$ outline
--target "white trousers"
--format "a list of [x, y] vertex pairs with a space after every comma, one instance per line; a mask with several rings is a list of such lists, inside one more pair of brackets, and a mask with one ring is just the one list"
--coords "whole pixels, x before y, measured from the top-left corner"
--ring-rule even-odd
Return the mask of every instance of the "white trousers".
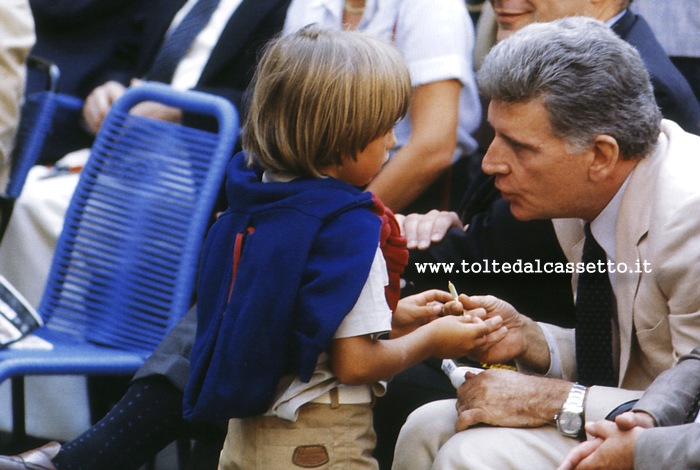
[[506, 428], [486, 426], [478, 426], [455, 434], [454, 426], [457, 416], [454, 399], [431, 402], [417, 409], [409, 416], [398, 437], [392, 470], [482, 470], [491, 469], [506, 470], [511, 469], [536, 470], [556, 469], [570, 449], [579, 444], [577, 440], [561, 436], [553, 426], [546, 426], [535, 428]]
[[[10, 221], [0, 247], [0, 273], [8, 279], [31, 304], [37, 307], [41, 299], [58, 238], [62, 229], [66, 211], [78, 181], [80, 174], [68, 174], [44, 179], [50, 170], [43, 166], [36, 166], [31, 169], [21, 195], [16, 202]], [[85, 378], [72, 376], [44, 377], [27, 377], [25, 384], [26, 394], [27, 432], [34, 436], [62, 440], [69, 440], [84, 431], [90, 424]], [[10, 381], [5, 381], [0, 388], [0, 429], [9, 430], [11, 425], [10, 398]], [[60, 162], [72, 166], [84, 164], [89, 153], [88, 149], [68, 154]]]
[[[63, 226], [65, 214], [79, 179], [79, 174], [67, 174], [46, 178], [50, 173], [50, 168], [43, 166], [35, 166], [30, 171], [22, 192], [16, 203], [8, 226], [0, 247], [0, 273], [7, 278], [32, 305], [38, 306], [44, 289], [57, 241]], [[62, 164], [74, 166], [84, 164], [89, 154], [89, 148], [66, 155], [61, 161]]]

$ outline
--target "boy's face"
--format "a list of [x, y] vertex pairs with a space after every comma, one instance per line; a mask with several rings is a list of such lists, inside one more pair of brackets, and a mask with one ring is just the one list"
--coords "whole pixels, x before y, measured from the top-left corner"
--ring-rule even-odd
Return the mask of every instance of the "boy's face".
[[393, 129], [385, 134], [375, 139], [368, 144], [366, 148], [356, 154], [354, 161], [350, 156], [344, 156], [342, 165], [336, 165], [328, 174], [334, 177], [357, 187], [361, 187], [366, 185], [381, 171], [383, 164], [387, 161], [389, 154], [389, 150], [395, 146], [396, 141]]

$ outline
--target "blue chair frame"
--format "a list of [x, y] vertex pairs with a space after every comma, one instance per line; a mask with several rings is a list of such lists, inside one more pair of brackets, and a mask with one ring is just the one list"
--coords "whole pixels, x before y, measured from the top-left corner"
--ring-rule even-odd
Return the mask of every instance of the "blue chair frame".
[[[223, 98], [196, 92], [178, 92], [167, 86], [148, 83], [131, 89], [114, 104], [98, 134], [68, 209], [43, 296], [38, 310], [45, 323], [35, 334], [53, 345], [53, 350], [0, 349], [0, 381], [13, 378], [13, 434], [16, 439], [25, 436], [23, 378], [27, 375], [132, 375], [191, 305], [198, 257], [212, 211], [238, 136], [239, 122], [235, 107]], [[131, 107], [143, 101], [154, 101], [215, 118], [218, 123], [217, 133], [128, 114]]]
[[15, 140], [15, 145], [10, 157], [11, 167], [8, 181], [4, 191], [0, 195], [0, 241], [3, 236], [13, 210], [15, 200], [19, 197], [30, 169], [40, 157], [46, 139], [52, 127], [55, 112], [59, 107], [69, 110], [80, 110], [82, 106], [82, 100], [76, 97], [57, 93], [60, 71], [56, 65], [39, 57], [31, 56], [27, 60], [27, 68], [31, 71], [36, 71], [45, 75], [45, 88], [40, 91], [28, 92], [22, 105], [20, 120]]

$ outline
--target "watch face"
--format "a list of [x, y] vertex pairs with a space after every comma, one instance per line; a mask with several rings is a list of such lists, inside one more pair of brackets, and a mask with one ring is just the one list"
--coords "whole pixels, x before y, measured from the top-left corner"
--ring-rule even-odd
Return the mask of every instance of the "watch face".
[[573, 412], [562, 412], [558, 419], [558, 423], [560, 428], [563, 432], [567, 434], [574, 435], [578, 434], [582, 428], [583, 423], [580, 414]]

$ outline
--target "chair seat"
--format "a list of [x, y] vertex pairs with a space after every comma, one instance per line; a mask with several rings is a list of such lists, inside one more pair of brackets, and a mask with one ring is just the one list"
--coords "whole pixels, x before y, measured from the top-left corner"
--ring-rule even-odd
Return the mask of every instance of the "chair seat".
[[122, 351], [89, 343], [76, 343], [75, 338], [52, 331], [47, 328], [41, 328], [32, 333], [40, 338], [51, 343], [54, 347], [50, 350], [28, 349], [6, 349], [0, 350], [0, 381], [16, 376], [31, 375], [57, 375], [88, 374], [131, 375], [142, 365], [149, 353], [140, 353], [129, 351]]

